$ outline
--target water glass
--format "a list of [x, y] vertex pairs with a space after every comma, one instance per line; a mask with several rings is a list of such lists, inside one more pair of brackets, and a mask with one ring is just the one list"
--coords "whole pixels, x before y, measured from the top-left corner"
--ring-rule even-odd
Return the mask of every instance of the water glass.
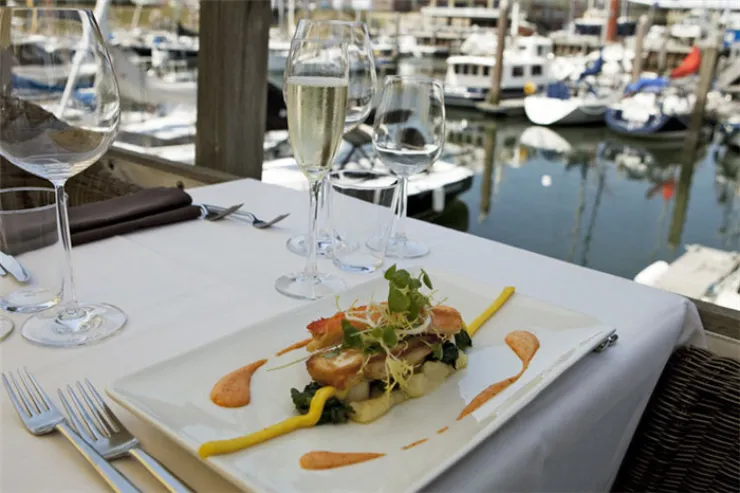
[[0, 308], [13, 313], [33, 313], [48, 309], [60, 302], [62, 290], [62, 279], [58, 264], [58, 240], [55, 191], [50, 188], [25, 187], [4, 189], [0, 190], [0, 251], [13, 257], [28, 269], [31, 264], [35, 267], [28, 282], [21, 284], [9, 272], [0, 278]]
[[390, 174], [377, 171], [346, 170], [330, 173], [329, 182], [332, 189], [330, 207], [331, 212], [333, 261], [336, 266], [344, 270], [361, 273], [372, 273], [383, 265], [388, 240], [392, 232], [395, 221], [395, 212], [397, 203], [398, 179]]

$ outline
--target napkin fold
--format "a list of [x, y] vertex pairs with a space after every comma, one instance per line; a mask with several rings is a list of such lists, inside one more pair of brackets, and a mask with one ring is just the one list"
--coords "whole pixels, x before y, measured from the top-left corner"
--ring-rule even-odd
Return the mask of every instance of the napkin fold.
[[[76, 206], [69, 209], [69, 216], [72, 245], [79, 245], [141, 230], [194, 219], [201, 215], [201, 207], [192, 205], [192, 198], [184, 191], [178, 188], [157, 187], [143, 190], [137, 193], [97, 202]], [[40, 215], [34, 218], [6, 218], [0, 237], [0, 249], [8, 254], [15, 255], [54, 243], [57, 239], [56, 227], [48, 222], [56, 219], [48, 215]]]

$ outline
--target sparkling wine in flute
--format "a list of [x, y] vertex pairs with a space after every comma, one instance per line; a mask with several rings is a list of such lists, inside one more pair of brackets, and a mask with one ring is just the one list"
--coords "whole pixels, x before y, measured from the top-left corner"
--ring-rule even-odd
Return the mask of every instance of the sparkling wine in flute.
[[331, 77], [293, 76], [287, 79], [287, 101], [289, 134], [292, 148], [299, 167], [311, 182], [321, 179], [331, 168], [335, 153], [341, 140], [345, 119], [348, 90], [348, 83], [346, 79]]

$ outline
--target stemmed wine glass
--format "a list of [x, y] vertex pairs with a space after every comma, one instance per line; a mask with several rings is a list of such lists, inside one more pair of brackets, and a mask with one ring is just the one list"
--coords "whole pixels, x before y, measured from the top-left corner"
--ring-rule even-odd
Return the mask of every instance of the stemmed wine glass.
[[379, 159], [388, 169], [399, 177], [400, 194], [395, 233], [388, 243], [386, 252], [387, 256], [399, 258], [414, 258], [422, 256], [430, 252], [428, 246], [408, 239], [405, 234], [403, 221], [407, 213], [408, 187], [409, 177], [429, 169], [439, 157], [443, 149], [445, 141], [445, 111], [443, 86], [439, 81], [431, 79], [397, 76], [388, 76], [385, 81], [376, 113], [373, 137], [373, 147]]
[[[126, 324], [126, 316], [120, 309], [109, 304], [77, 302], [71, 259], [71, 241], [67, 209], [67, 199], [64, 188], [66, 181], [91, 166], [106, 152], [117, 133], [120, 115], [120, 96], [111, 61], [93, 14], [90, 10], [55, 8], [23, 9], [10, 8], [3, 13], [13, 21], [0, 24], [0, 40], [13, 39], [16, 45], [3, 44], [0, 49], [12, 56], [4, 56], [0, 85], [0, 154], [19, 168], [50, 181], [56, 190], [57, 220], [64, 261], [63, 300], [57, 309], [40, 313], [27, 320], [22, 327], [22, 334], [30, 341], [44, 345], [62, 347], [89, 344], [110, 336]], [[46, 54], [38, 57], [20, 56], [15, 47], [22, 47], [24, 38], [29, 39], [28, 27], [37, 23], [60, 47], [71, 48], [74, 53], [71, 61], [47, 46]]]
[[323, 179], [331, 169], [334, 157], [342, 137], [346, 111], [349, 79], [349, 67], [346, 42], [340, 40], [294, 39], [286, 66], [286, 80], [285, 85], [290, 143], [298, 165], [309, 181], [310, 202], [309, 233], [307, 240], [307, 260], [304, 272], [284, 275], [277, 279], [275, 286], [278, 291], [286, 295], [301, 299], [316, 299], [344, 288], [344, 282], [335, 276], [319, 273], [317, 269], [316, 240], [318, 223], [319, 197]]
[[[349, 66], [349, 89], [344, 128], [344, 133], [351, 131], [365, 120], [370, 113], [377, 85], [375, 62], [371, 43], [366, 24], [362, 22], [331, 20], [319, 20], [301, 19], [298, 25], [293, 39], [309, 39], [340, 40], [346, 42]], [[328, 179], [323, 179], [319, 202], [319, 225], [317, 239], [317, 255], [322, 256], [331, 256], [331, 237], [328, 231], [329, 201], [328, 195], [331, 189], [328, 185]], [[290, 238], [286, 245], [291, 252], [301, 255], [307, 255], [306, 235], [299, 235]], [[287, 103], [287, 84], [284, 83], [283, 88], [285, 98]], [[287, 80], [287, 70], [283, 76]]]

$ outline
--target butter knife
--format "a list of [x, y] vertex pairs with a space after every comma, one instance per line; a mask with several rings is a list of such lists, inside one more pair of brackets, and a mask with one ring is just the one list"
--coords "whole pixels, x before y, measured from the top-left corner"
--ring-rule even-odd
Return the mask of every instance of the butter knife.
[[0, 269], [9, 272], [19, 283], [26, 283], [30, 281], [30, 275], [24, 266], [17, 260], [13, 257], [2, 252], [0, 252]]

